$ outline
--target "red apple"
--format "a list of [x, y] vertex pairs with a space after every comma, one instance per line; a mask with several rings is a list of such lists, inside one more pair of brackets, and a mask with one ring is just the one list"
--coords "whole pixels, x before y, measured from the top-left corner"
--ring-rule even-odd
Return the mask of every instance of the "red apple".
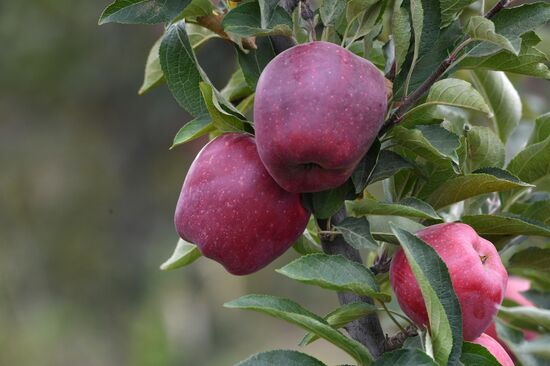
[[220, 263], [232, 274], [241, 275], [252, 273], [264, 267], [287, 250], [305, 229], [310, 214], [302, 205], [299, 194], [289, 193], [278, 186], [265, 169], [258, 155], [253, 137], [242, 134], [231, 133], [220, 136], [206, 145], [197, 156], [189, 170], [182, 188], [175, 212], [175, 225], [178, 233], [183, 239], [197, 244], [203, 255]]
[[481, 336], [471, 342], [481, 345], [486, 348], [496, 359], [502, 366], [514, 366], [514, 363], [508, 354], [500, 344], [494, 339], [487, 334], [483, 333]]
[[[490, 324], [504, 297], [508, 275], [493, 244], [487, 240], [478, 236], [476, 232], [468, 225], [460, 223], [447, 223], [431, 226], [418, 232], [417, 236], [434, 248], [448, 268], [449, 274], [462, 311], [463, 337], [467, 340], [473, 340], [480, 336]], [[403, 250], [399, 249], [393, 258], [390, 269], [390, 280], [397, 299], [404, 313], [419, 325], [429, 325], [428, 317], [424, 301], [418, 284], [412, 272]]]
[[375, 139], [382, 125], [386, 109], [386, 90], [384, 77], [372, 63], [335, 44], [324, 42], [313, 42], [293, 47], [275, 57], [263, 71], [257, 85], [254, 107], [255, 129], [259, 155], [268, 171], [279, 185], [290, 192], [313, 192], [325, 190], [342, 185], [350, 176]]

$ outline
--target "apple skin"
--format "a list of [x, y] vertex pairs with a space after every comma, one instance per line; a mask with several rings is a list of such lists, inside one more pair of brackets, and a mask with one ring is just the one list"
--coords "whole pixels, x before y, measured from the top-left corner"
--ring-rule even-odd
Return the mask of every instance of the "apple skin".
[[471, 342], [481, 345], [486, 348], [496, 359], [502, 366], [515, 366], [513, 361], [503, 347], [494, 339], [487, 334], [483, 333], [476, 339]]
[[[461, 223], [445, 223], [431, 226], [418, 232], [417, 236], [433, 247], [445, 263], [449, 271], [450, 277], [462, 311], [463, 337], [467, 340], [473, 340], [480, 336], [490, 324], [503, 299], [506, 287], [508, 275], [493, 244], [480, 236], [469, 226]], [[394, 256], [390, 268], [390, 281], [401, 308], [414, 322], [420, 325], [428, 325], [429, 321], [425, 305], [420, 288], [412, 272], [403, 250], [399, 249]]]
[[286, 251], [303, 232], [307, 224], [310, 214], [303, 206], [299, 194], [289, 193], [278, 186], [265, 169], [258, 155], [254, 138], [245, 134], [229, 133], [221, 136], [210, 142], [201, 150], [189, 169], [178, 200], [175, 215], [175, 226], [180, 237], [197, 245], [204, 256], [219, 262], [232, 274], [243, 275], [257, 271], [267, 265]]
[[331, 43], [316, 41], [289, 48], [273, 59], [262, 72], [257, 85], [254, 107], [255, 129], [259, 154], [266, 168], [279, 185], [289, 192], [317, 192], [340, 186], [350, 177], [355, 168], [372, 144], [382, 126], [387, 103], [385, 80], [381, 73], [373, 64], [341, 47]]

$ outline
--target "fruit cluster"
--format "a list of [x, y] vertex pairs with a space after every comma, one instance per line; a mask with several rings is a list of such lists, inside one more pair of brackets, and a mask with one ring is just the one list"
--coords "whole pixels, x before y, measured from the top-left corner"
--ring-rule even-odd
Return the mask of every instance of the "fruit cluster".
[[[310, 214], [301, 201], [300, 193], [322, 191], [340, 186], [346, 182], [375, 139], [382, 125], [386, 111], [386, 90], [384, 77], [370, 62], [336, 45], [323, 42], [312, 42], [291, 48], [274, 58], [263, 72], [257, 85], [254, 109], [255, 136], [233, 133], [223, 135], [208, 143], [197, 156], [188, 173], [177, 204], [175, 222], [178, 233], [183, 239], [197, 244], [203, 255], [219, 262], [232, 274], [245, 275], [261, 269], [287, 250], [305, 230]], [[494, 332], [493, 319], [505, 295], [508, 277], [494, 246], [465, 224], [449, 223], [431, 226], [416, 234], [432, 247], [446, 264], [461, 308], [464, 339], [483, 345], [505, 366], [514, 364], [498, 342], [483, 332]], [[390, 280], [401, 309], [419, 326], [429, 326], [428, 316], [420, 288], [403, 252], [400, 248], [393, 258], [390, 270]]]

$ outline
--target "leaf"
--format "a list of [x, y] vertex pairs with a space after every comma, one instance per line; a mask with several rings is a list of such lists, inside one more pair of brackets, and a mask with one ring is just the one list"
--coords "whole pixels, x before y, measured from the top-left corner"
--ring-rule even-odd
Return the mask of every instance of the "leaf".
[[546, 113], [538, 117], [535, 121], [535, 127], [530, 137], [529, 146], [543, 141], [547, 139], [550, 135], [550, 113]]
[[550, 249], [544, 248], [532, 247], [528, 248], [518, 252], [513, 255], [509, 260], [509, 266], [508, 266], [511, 270], [524, 268], [550, 274]]
[[473, 82], [484, 97], [491, 109], [492, 113], [491, 119], [493, 124], [493, 128], [504, 143], [516, 127], [520, 120], [522, 111], [522, 104], [519, 96], [513, 85], [503, 72], [478, 70], [472, 70], [472, 76]]
[[190, 264], [202, 256], [200, 251], [197, 246], [182, 239], [179, 239], [177, 243], [176, 247], [171, 257], [163, 263], [159, 268], [164, 271], [176, 269]]
[[240, 131], [244, 131], [244, 126], [243, 121], [231, 114], [223, 110], [217, 101], [212, 86], [202, 81], [199, 85], [201, 93], [205, 102], [212, 121], [212, 125], [219, 131], [225, 132]]
[[298, 304], [288, 299], [265, 295], [247, 295], [238, 299], [225, 303], [224, 306], [228, 308], [235, 308], [251, 310], [260, 312], [285, 320], [311, 332], [332, 343], [343, 350], [351, 356], [360, 364], [370, 364], [372, 361], [372, 357], [366, 347], [356, 341], [345, 336], [337, 330], [332, 327], [323, 319], [307, 310]]
[[505, 191], [517, 188], [521, 188], [530, 187], [531, 185], [521, 181], [516, 177], [508, 172], [497, 168], [488, 168], [475, 171], [471, 174], [462, 175], [450, 179], [437, 188], [428, 198], [427, 202], [437, 209], [447, 206], [453, 203], [459, 202], [469, 198], [488, 193]]
[[198, 17], [210, 15], [214, 10], [211, 0], [192, 0], [186, 7], [180, 15], [179, 17], [183, 19], [195, 19]]
[[379, 248], [378, 244], [372, 236], [370, 232], [370, 228], [369, 223], [366, 218], [348, 217], [334, 227], [341, 232], [345, 241], [356, 249], [365, 249], [376, 250]]
[[382, 354], [373, 364], [373, 366], [436, 366], [438, 365], [430, 356], [419, 349], [414, 349], [406, 348], [404, 349], [400, 349]]
[[211, 122], [211, 117], [198, 117], [185, 124], [178, 132], [175, 137], [172, 145], [170, 149], [188, 142], [200, 137], [211, 132], [215, 130], [215, 126]]
[[384, 301], [389, 301], [390, 297], [386, 294], [381, 292], [379, 287], [372, 272], [364, 265], [350, 260], [341, 255], [313, 254], [300, 257], [280, 269], [275, 271], [297, 281], [321, 287], [326, 289], [344, 292], [352, 292], [357, 294], [372, 297]]
[[508, 307], [500, 306], [498, 314], [499, 318], [503, 319], [513, 326], [523, 329], [527, 329], [539, 332], [543, 332], [550, 333], [550, 310], [522, 306], [512, 307]]
[[408, 10], [404, 7], [400, 7], [402, 0], [394, 2], [396, 7], [393, 12], [392, 19], [392, 33], [395, 46], [395, 71], [399, 72], [409, 50], [411, 39], [411, 26], [409, 18], [410, 18]]
[[483, 366], [502, 366], [491, 353], [485, 347], [475, 343], [468, 342], [464, 342], [462, 348], [462, 354], [460, 360], [465, 365], [472, 366], [476, 365]]
[[519, 55], [519, 50], [516, 50], [507, 38], [495, 32], [495, 26], [493, 22], [483, 16], [474, 16], [470, 17], [465, 27], [465, 33], [469, 35], [472, 40], [482, 41], [491, 43], [501, 48], [509, 51], [516, 55]]
[[344, 202], [348, 195], [353, 189], [351, 184], [349, 181], [341, 186], [333, 189], [320, 192], [311, 193], [312, 203], [312, 210], [315, 216], [320, 219], [327, 219], [336, 213], [344, 204]]
[[521, 36], [522, 42], [520, 52], [517, 56], [509, 52], [501, 51], [489, 56], [481, 57], [467, 57], [460, 62], [458, 66], [460, 68], [483, 70], [494, 70], [526, 75], [548, 79], [550, 79], [550, 72], [546, 63], [548, 59], [547, 55], [543, 52], [534, 47], [542, 40], [533, 32], [528, 32]]
[[550, 136], [544, 140], [538, 143], [528, 146], [518, 153], [510, 162], [507, 168], [510, 172], [518, 176], [522, 180], [526, 182], [535, 184], [541, 179], [547, 177], [550, 173], [550, 164], [547, 163], [550, 161]]
[[380, 151], [380, 142], [377, 138], [373, 143], [368, 151], [365, 155], [361, 160], [352, 174], [351, 178], [355, 189], [355, 193], [359, 194], [364, 191], [368, 184], [375, 168], [378, 158]]
[[299, 253], [303, 255], [319, 253], [323, 252], [321, 247], [315, 242], [310, 233], [306, 230], [297, 240], [293, 245], [293, 249], [294, 249]]
[[[324, 318], [331, 326], [337, 329], [342, 327], [351, 322], [377, 311], [376, 306], [363, 302], [354, 302], [342, 306], [326, 315]], [[299, 344], [303, 346], [310, 344], [319, 338], [319, 337], [311, 333], [307, 333], [302, 339]]]
[[186, 31], [184, 22], [181, 21], [170, 26], [166, 31], [161, 43], [159, 54], [161, 66], [169, 89], [179, 105], [195, 117], [207, 115], [208, 111], [201, 95], [199, 84], [203, 79], [195, 56]]
[[505, 147], [499, 138], [492, 130], [487, 127], [477, 126], [473, 126], [466, 132], [466, 162], [471, 172], [483, 168], [492, 167], [501, 168], [504, 166], [505, 158]]
[[471, 83], [458, 79], [448, 78], [437, 82], [431, 87], [428, 95], [426, 101], [407, 112], [403, 117], [403, 125], [409, 127], [419, 124], [419, 121], [423, 121], [431, 119], [436, 109], [437, 105], [443, 105], [462, 108], [470, 110], [482, 112], [488, 115], [492, 113], [489, 107], [480, 93], [472, 87]]
[[240, 5], [228, 12], [224, 17], [222, 24], [225, 31], [243, 37], [275, 35], [281, 35], [292, 36], [293, 23], [289, 14], [282, 7], [277, 7], [274, 9], [267, 27], [262, 27], [262, 18], [260, 6], [258, 2], [248, 2]]
[[203, 27], [196, 24], [190, 23], [185, 23], [185, 27], [188, 37], [193, 49], [195, 50], [199, 48], [203, 45], [209, 40], [213, 38], [219, 38], [219, 35]]
[[372, 172], [370, 176], [370, 184], [390, 177], [402, 170], [410, 169], [414, 169], [415, 167], [413, 164], [398, 154], [392, 151], [388, 150], [381, 150], [378, 157], [377, 163]]
[[[521, 35], [534, 29], [548, 21], [550, 18], [550, 5], [539, 1], [538, 3], [526, 4], [515, 7], [511, 7], [505, 8], [498, 12], [492, 20], [495, 25], [495, 31], [509, 40], [514, 47], [516, 51], [520, 50], [520, 46], [522, 41]], [[498, 51], [500, 47], [492, 44], [483, 43], [473, 47], [469, 54], [471, 56], [485, 56], [490, 55]]]
[[346, 6], [346, 2], [339, 0], [323, 0], [323, 1], [319, 9], [319, 13], [324, 26], [334, 26], [336, 22], [344, 12]]
[[377, 240], [399, 245], [399, 242], [393, 233], [391, 227], [392, 224], [414, 233], [425, 228], [425, 226], [408, 218], [396, 216], [380, 216], [372, 215], [368, 217], [372, 236]]
[[441, 218], [433, 208], [427, 203], [415, 198], [410, 197], [403, 200], [398, 203], [389, 203], [381, 202], [371, 199], [365, 198], [358, 200], [345, 202], [347, 209], [350, 214], [356, 216], [373, 215], [396, 216], [415, 217], [425, 219], [441, 220]]
[[550, 227], [540, 223], [534, 222], [518, 216], [508, 216], [483, 214], [481, 215], [471, 215], [463, 216], [462, 222], [467, 224], [473, 227], [479, 235], [496, 235], [503, 236], [512, 235], [510, 236], [525, 235], [550, 236]]
[[474, 0], [440, 0], [441, 12], [441, 26], [444, 27], [450, 24], [464, 8], [476, 1]]
[[[405, 94], [408, 94], [410, 81], [414, 70], [414, 66], [417, 63], [420, 53], [422, 43], [423, 45], [422, 38], [424, 23], [424, 13], [423, 4], [422, 0], [410, 0], [411, 19], [412, 23], [414, 41], [412, 57], [411, 64], [412, 65], [406, 75], [406, 79], [404, 84], [404, 88]], [[436, 25], [432, 23], [432, 28], [435, 29]], [[396, 68], [396, 72], [399, 72], [400, 68]]]
[[270, 25], [275, 11], [280, 0], [258, 0], [259, 6], [260, 6], [261, 22], [261, 28], [265, 29], [266, 28]]
[[255, 354], [234, 366], [262, 366], [285, 365], [316, 366], [326, 366], [324, 363], [306, 354], [292, 350], [274, 350]]
[[145, 68], [145, 73], [143, 82], [138, 92], [139, 95], [142, 95], [157, 86], [162, 82], [164, 76], [161, 67], [159, 57], [159, 51], [162, 38], [159, 38], [154, 44], [151, 49], [148, 55]]
[[461, 355], [462, 337], [462, 317], [459, 303], [454, 291], [447, 267], [433, 248], [411, 233], [392, 225], [392, 231], [398, 239], [419, 285], [425, 302], [430, 324], [430, 332], [433, 344], [434, 359], [440, 364], [447, 365], [456, 365]]
[[259, 78], [263, 70], [272, 59], [276, 56], [276, 52], [274, 46], [270, 37], [257, 37], [256, 42], [257, 50], [250, 50], [246, 53], [238, 48], [237, 49], [239, 65], [240, 65], [244, 75], [244, 77], [250, 89], [255, 90]]
[[527, 209], [520, 214], [529, 219], [541, 222], [546, 224], [550, 224], [550, 200], [543, 200], [541, 201], [537, 201], [528, 205]]
[[241, 68], [238, 68], [232, 75], [230, 79], [226, 85], [221, 91], [221, 95], [226, 99], [232, 102], [239, 100], [253, 93], [252, 89], [248, 85], [245, 80], [243, 72]]
[[167, 22], [173, 19], [188, 5], [191, 0], [116, 0], [106, 8], [101, 15], [99, 21], [99, 25], [112, 22], [130, 24], [150, 24]]
[[453, 163], [458, 164], [458, 157], [456, 151], [460, 144], [458, 136], [437, 125], [427, 125], [423, 126], [418, 126], [414, 129], [408, 129], [401, 126], [397, 126], [392, 129], [390, 134], [392, 142], [397, 145], [411, 151], [427, 160], [439, 165]]

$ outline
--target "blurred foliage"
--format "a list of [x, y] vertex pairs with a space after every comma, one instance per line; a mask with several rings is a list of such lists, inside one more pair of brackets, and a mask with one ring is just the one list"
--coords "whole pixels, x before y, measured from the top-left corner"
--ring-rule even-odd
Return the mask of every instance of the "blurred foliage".
[[[126, 27], [118, 25], [97, 26], [97, 16], [105, 5], [101, 2], [58, 0], [0, 1], [0, 153], [0, 365], [205, 365], [229, 365], [260, 349], [295, 346], [303, 334], [295, 328], [253, 313], [243, 325], [239, 312], [225, 311], [220, 304], [246, 293], [261, 292], [290, 297], [321, 314], [336, 306], [336, 297], [313, 288], [307, 288], [282, 277], [273, 283], [273, 271], [296, 256], [291, 251], [260, 273], [244, 278], [227, 276], [220, 266], [210, 261], [175, 272], [161, 273], [157, 267], [171, 253], [177, 238], [172, 223], [174, 206], [187, 169], [204, 139], [169, 152], [173, 136], [190, 116], [177, 106], [164, 86], [138, 98], [146, 54], [163, 29], [140, 26]], [[217, 87], [222, 88], [236, 66], [233, 47], [217, 39], [208, 43], [199, 53], [199, 60]], [[523, 96], [526, 119], [550, 109], [548, 89], [543, 81], [512, 76]], [[329, 361], [343, 358], [341, 352], [323, 342], [316, 342], [308, 352]], [[515, 133], [524, 136], [530, 131], [532, 121], [526, 120]], [[550, 51], [550, 32], [545, 29], [545, 51]], [[519, 151], [522, 147], [510, 139], [508, 151]]]

